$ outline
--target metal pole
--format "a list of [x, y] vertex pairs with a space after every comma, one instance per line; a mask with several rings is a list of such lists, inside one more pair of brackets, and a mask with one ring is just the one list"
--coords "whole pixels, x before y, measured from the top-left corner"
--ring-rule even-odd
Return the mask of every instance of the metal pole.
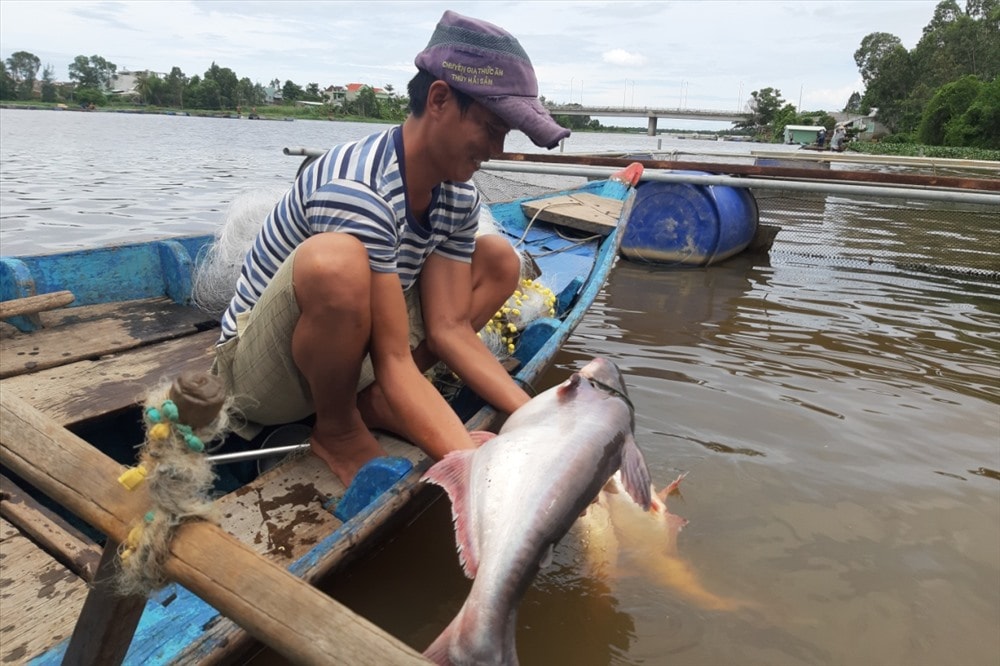
[[[995, 194], [946, 190], [946, 191], [885, 186], [855, 185], [806, 181], [750, 178], [713, 175], [683, 174], [665, 171], [647, 169], [640, 180], [673, 183], [687, 183], [699, 185], [714, 185], [749, 188], [809, 192], [850, 196], [873, 196], [920, 200], [970, 203], [1000, 206], [1000, 194]], [[491, 161], [481, 165], [483, 170], [587, 177], [595, 179], [607, 178], [621, 170], [612, 167], [570, 166], [504, 161]]]

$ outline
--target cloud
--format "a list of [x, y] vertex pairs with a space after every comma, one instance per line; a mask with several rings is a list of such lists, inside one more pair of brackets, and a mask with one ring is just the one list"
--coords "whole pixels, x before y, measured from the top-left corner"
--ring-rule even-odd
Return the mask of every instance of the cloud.
[[620, 48], [617, 48], [604, 52], [602, 56], [603, 61], [610, 64], [625, 66], [644, 66], [647, 60], [645, 56], [639, 53], [632, 53]]

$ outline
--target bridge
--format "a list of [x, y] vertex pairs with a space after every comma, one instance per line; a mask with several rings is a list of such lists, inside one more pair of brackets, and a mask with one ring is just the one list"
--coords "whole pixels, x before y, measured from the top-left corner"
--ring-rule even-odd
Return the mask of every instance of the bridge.
[[749, 114], [743, 114], [733, 111], [680, 108], [620, 107], [608, 107], [586, 106], [578, 104], [546, 104], [545, 108], [553, 115], [579, 115], [609, 117], [643, 117], [648, 118], [648, 124], [647, 133], [651, 136], [656, 134], [657, 118], [683, 119], [694, 119], [736, 122], [747, 118]]

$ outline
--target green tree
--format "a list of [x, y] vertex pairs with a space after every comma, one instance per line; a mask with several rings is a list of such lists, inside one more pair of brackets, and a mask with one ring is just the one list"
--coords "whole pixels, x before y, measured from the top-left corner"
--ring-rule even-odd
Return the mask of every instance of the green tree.
[[849, 98], [843, 110], [844, 112], [855, 114], [860, 113], [862, 96], [856, 91], [854, 91]]
[[966, 112], [979, 95], [982, 84], [974, 75], [968, 75], [939, 88], [924, 110], [922, 119], [918, 132], [920, 142], [930, 145], [943, 145], [947, 126]]
[[174, 66], [165, 79], [165, 84], [164, 103], [169, 106], [184, 108], [184, 93], [187, 82], [187, 78], [179, 67]]
[[285, 103], [293, 103], [297, 100], [302, 99], [304, 94], [303, 88], [290, 80], [286, 80], [281, 89], [283, 99]]
[[322, 99], [319, 89], [319, 83], [309, 83], [306, 87], [304, 94], [304, 99], [311, 101], [321, 101]]
[[734, 129], [748, 130], [756, 137], [769, 141], [775, 135], [773, 123], [785, 104], [780, 91], [771, 87], [751, 92], [747, 104], [748, 117], [743, 120], [734, 122]]
[[356, 102], [360, 115], [364, 117], [381, 118], [381, 111], [378, 99], [376, 97], [374, 91], [371, 87], [366, 85], [359, 90]]
[[74, 99], [82, 106], [88, 106], [92, 104], [95, 106], [105, 106], [107, 103], [107, 99], [104, 93], [94, 88], [78, 88], [74, 93]]
[[47, 65], [43, 70], [41, 93], [41, 101], [50, 103], [58, 101], [58, 97], [55, 84], [54, 71], [52, 65]]
[[867, 35], [853, 56], [866, 85], [866, 90], [862, 98], [861, 107], [862, 112], [867, 112], [874, 108], [878, 108], [877, 117], [885, 124], [893, 129], [899, 127], [906, 118], [908, 112], [913, 112], [905, 103], [913, 86], [914, 76], [909, 53], [897, 37], [888, 33], [879, 32]]
[[0, 61], [0, 100], [16, 99], [16, 83], [9, 73], [6, 64], [2, 61]]
[[41, 66], [40, 59], [32, 53], [25, 51], [19, 51], [12, 54], [6, 61], [10, 75], [14, 82], [17, 99], [28, 100], [32, 99], [34, 92], [34, 86], [38, 72]]
[[962, 116], [949, 123], [945, 136], [946, 145], [966, 146], [1000, 150], [1000, 76], [996, 76], [991, 82], [981, 86], [979, 94]]
[[213, 108], [225, 109], [235, 108], [239, 94], [239, 80], [237, 76], [231, 69], [219, 67], [214, 61], [210, 68], [205, 72], [204, 81], [214, 81], [217, 85], [217, 93], [218, 97], [216, 104]]
[[117, 72], [117, 66], [100, 56], [95, 55], [88, 57], [79, 54], [68, 67], [69, 78], [77, 82], [80, 87], [93, 88], [102, 91], [109, 90]]

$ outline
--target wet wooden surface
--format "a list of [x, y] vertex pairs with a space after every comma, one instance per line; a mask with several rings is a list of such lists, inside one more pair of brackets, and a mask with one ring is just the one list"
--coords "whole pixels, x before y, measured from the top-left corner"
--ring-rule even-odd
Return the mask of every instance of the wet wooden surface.
[[88, 592], [86, 583], [56, 561], [7, 520], [0, 518], [0, 607], [3, 617], [0, 623], [0, 663], [20, 664], [56, 644], [70, 635]]
[[[203, 313], [159, 298], [122, 304], [68, 308], [41, 313], [46, 329], [24, 335], [6, 324], [0, 325], [0, 391], [19, 397], [64, 427], [116, 414], [139, 405], [147, 393], [186, 369], [208, 370], [219, 330]], [[321, 540], [330, 538], [343, 524], [331, 513], [346, 489], [319, 459], [306, 452], [281, 462], [249, 484], [217, 500], [216, 505], [220, 526], [258, 554], [284, 568], [305, 557]], [[16, 547], [19, 564], [16, 589], [5, 581], [2, 594], [6, 629], [2, 636], [3, 654], [12, 654], [15, 662], [51, 647], [70, 635], [87, 592], [86, 583], [60, 564], [56, 553], [48, 552], [30, 541], [23, 530], [5, 521], [3, 580], [7, 581], [6, 554]], [[220, 614], [181, 659], [218, 664], [240, 653], [253, 639], [235, 623]], [[369, 535], [362, 525], [321, 555], [296, 563], [296, 575], [311, 582], [337, 567]], [[419, 475], [427, 458], [414, 446], [385, 434], [380, 439], [389, 454], [405, 457], [418, 464], [411, 475]], [[377, 511], [390, 515], [410, 499], [414, 484]], [[5, 620], [15, 592], [19, 604], [22, 596], [40, 600], [25, 611], [9, 611], [14, 623]], [[73, 604], [47, 604], [53, 594], [68, 594], [74, 580]], [[50, 580], [58, 583], [58, 592], [50, 592]], [[34, 634], [22, 637], [29, 623]]]

